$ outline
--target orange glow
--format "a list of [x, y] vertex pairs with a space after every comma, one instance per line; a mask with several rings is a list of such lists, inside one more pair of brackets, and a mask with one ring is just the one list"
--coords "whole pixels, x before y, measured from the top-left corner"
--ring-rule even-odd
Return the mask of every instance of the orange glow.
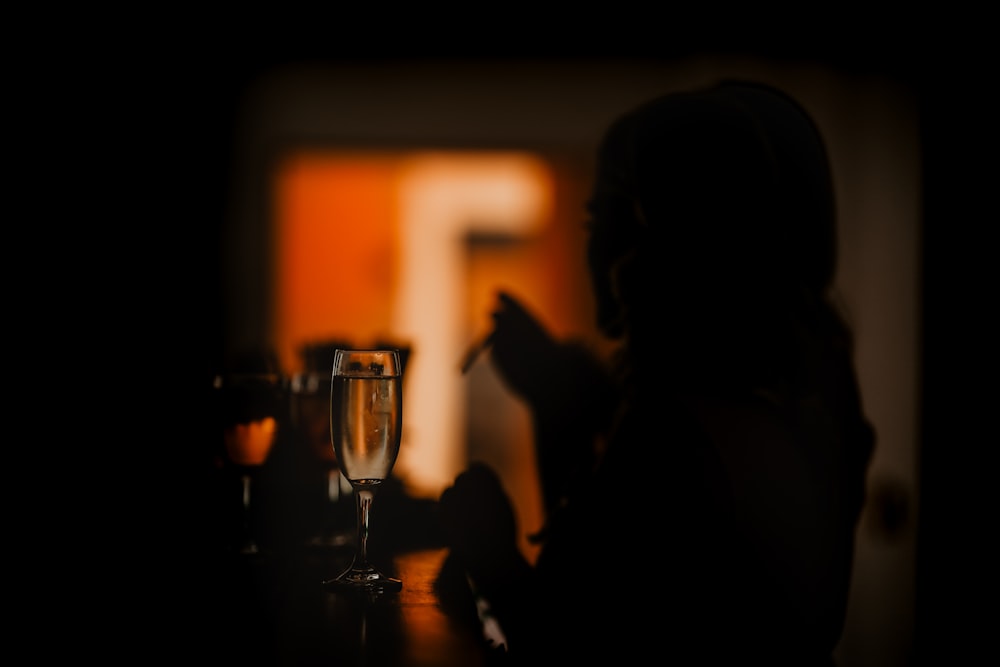
[[224, 442], [227, 454], [231, 461], [237, 465], [254, 466], [262, 465], [266, 461], [274, 441], [277, 429], [277, 421], [272, 417], [267, 417], [263, 419], [243, 424], [236, 424], [226, 429], [224, 433]]
[[[484, 356], [466, 376], [458, 372], [462, 353], [472, 340], [486, 332], [498, 288], [520, 295], [556, 336], [588, 336], [590, 329], [589, 290], [583, 268], [582, 195], [577, 191], [562, 192], [564, 205], [556, 197], [573, 177], [558, 180], [551, 164], [530, 153], [405, 151], [382, 153], [308, 150], [288, 156], [276, 173], [275, 245], [277, 258], [274, 340], [284, 371], [293, 373], [302, 370], [301, 345], [337, 339], [365, 346], [382, 339], [412, 346], [405, 379], [402, 442], [394, 473], [414, 496], [435, 498], [467, 464], [469, 455], [496, 464], [517, 510], [525, 535], [540, 528], [542, 511], [528, 414], [513, 396], [498, 389], [498, 381]], [[538, 550], [524, 538], [522, 546], [529, 559]]]
[[390, 333], [397, 265], [395, 218], [394, 160], [389, 157], [318, 153], [313, 151], [293, 155], [281, 165], [277, 175], [276, 217], [281, 226], [275, 238], [278, 249], [276, 280], [277, 288], [275, 334], [276, 346], [283, 369], [291, 373], [303, 369], [298, 347], [307, 342], [339, 338], [362, 342]]
[[[529, 244], [551, 224], [551, 177], [546, 163], [527, 153], [415, 153], [401, 166], [400, 183], [401, 284], [394, 320], [396, 334], [414, 343], [415, 352], [408, 366], [404, 435], [413, 439], [413, 446], [402, 448], [396, 466], [421, 495], [437, 496], [466, 465], [466, 392], [458, 366], [470, 337], [467, 312], [463, 309], [469, 284], [467, 240], [470, 234], [485, 234], [514, 240], [505, 244], [517, 254], [522, 244]], [[493, 279], [504, 284], [510, 277], [496, 274]]]
[[[404, 583], [399, 599], [399, 607], [403, 621], [401, 625], [408, 648], [406, 653], [413, 657], [416, 664], [437, 664], [444, 650], [456, 640], [448, 631], [449, 623], [434, 592], [435, 578], [441, 567], [447, 552], [443, 549], [402, 553], [394, 559], [399, 576]], [[468, 643], [470, 656], [481, 650], [472, 633], [461, 635], [461, 641]]]

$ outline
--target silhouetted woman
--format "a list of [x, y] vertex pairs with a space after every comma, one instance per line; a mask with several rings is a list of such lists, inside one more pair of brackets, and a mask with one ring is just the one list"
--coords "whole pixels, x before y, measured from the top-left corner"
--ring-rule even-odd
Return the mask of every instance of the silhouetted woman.
[[836, 261], [836, 218], [828, 158], [816, 126], [797, 103], [779, 91], [751, 83], [727, 82], [704, 90], [674, 93], [645, 103], [616, 120], [603, 136], [590, 200], [588, 257], [601, 331], [621, 342], [613, 366], [606, 369], [576, 343], [555, 341], [511, 295], [499, 295], [490, 359], [508, 385], [531, 408], [546, 516], [539, 559], [530, 567], [516, 547], [516, 528], [499, 479], [480, 464], [470, 467], [440, 498], [451, 551], [440, 576], [443, 588], [467, 574], [500, 623], [511, 660], [642, 659], [689, 664], [829, 665], [841, 633], [849, 587], [854, 541], [875, 436], [861, 405], [853, 366], [851, 333], [829, 298]]

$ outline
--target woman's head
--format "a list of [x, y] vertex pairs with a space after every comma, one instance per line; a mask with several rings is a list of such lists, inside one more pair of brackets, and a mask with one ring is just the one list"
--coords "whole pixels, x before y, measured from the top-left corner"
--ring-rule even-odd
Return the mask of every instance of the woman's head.
[[597, 303], [598, 324], [608, 335], [620, 336], [642, 307], [677, 310], [727, 307], [800, 289], [824, 291], [832, 279], [835, 255], [833, 194], [825, 150], [818, 131], [805, 111], [789, 97], [766, 86], [728, 81], [708, 89], [673, 93], [649, 101], [618, 118], [605, 132], [598, 154], [598, 167], [588, 208], [591, 217], [588, 256]]

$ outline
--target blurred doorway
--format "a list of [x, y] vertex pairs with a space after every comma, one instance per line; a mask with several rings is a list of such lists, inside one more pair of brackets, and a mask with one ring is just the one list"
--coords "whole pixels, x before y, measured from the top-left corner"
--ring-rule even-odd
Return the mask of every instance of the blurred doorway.
[[560, 160], [525, 151], [349, 151], [306, 149], [289, 153], [275, 172], [274, 221], [275, 310], [274, 341], [284, 370], [301, 371], [303, 346], [338, 339], [361, 347], [389, 341], [412, 348], [406, 383], [404, 439], [395, 472], [414, 496], [436, 498], [472, 458], [487, 461], [499, 471], [516, 506], [524, 535], [540, 528], [541, 509], [529, 419], [524, 407], [504, 389], [484, 357], [463, 376], [458, 367], [468, 345], [487, 332], [496, 291], [502, 288], [520, 295], [557, 334], [588, 338], [592, 320], [581, 245], [584, 241], [579, 178], [559, 167]]

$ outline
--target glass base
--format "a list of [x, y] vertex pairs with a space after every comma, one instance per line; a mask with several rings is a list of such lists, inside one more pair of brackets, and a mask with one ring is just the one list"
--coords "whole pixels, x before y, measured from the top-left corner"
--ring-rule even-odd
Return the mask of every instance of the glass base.
[[335, 578], [321, 582], [323, 587], [329, 591], [379, 593], [400, 591], [402, 587], [402, 580], [390, 577], [380, 572], [373, 567], [359, 568], [353, 566]]

